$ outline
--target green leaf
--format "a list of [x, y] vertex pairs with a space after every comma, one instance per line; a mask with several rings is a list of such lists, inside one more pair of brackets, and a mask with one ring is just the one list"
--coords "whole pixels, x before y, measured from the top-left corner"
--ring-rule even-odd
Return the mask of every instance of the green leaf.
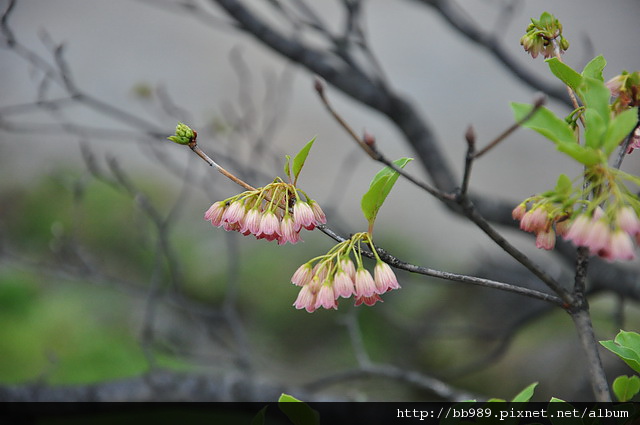
[[574, 91], [578, 89], [581, 86], [583, 79], [581, 75], [570, 67], [554, 57], [546, 60], [552, 73], [558, 78], [562, 81]]
[[[576, 144], [574, 133], [570, 126], [562, 119], [558, 117], [551, 111], [545, 107], [541, 107], [530, 119], [523, 124], [523, 126], [534, 130], [546, 137], [556, 144]], [[519, 103], [512, 103], [511, 105], [516, 121], [522, 120], [532, 109], [531, 105]]]
[[555, 187], [555, 191], [557, 194], [566, 196], [571, 194], [573, 186], [571, 180], [568, 176], [564, 174], [560, 174]]
[[640, 392], [640, 378], [637, 376], [631, 376], [631, 377], [622, 375], [616, 378], [613, 383], [612, 387], [613, 391], [617, 398], [621, 402], [625, 402], [631, 400], [634, 396]]
[[264, 425], [265, 421], [265, 416], [268, 405], [267, 405], [261, 409], [252, 420], [250, 425]]
[[565, 153], [581, 163], [588, 166], [597, 164], [597, 163], [601, 162], [600, 156], [597, 151], [590, 148], [585, 147], [575, 144], [558, 144], [557, 149], [562, 152]]
[[605, 153], [609, 156], [622, 141], [633, 129], [638, 124], [638, 108], [634, 107], [619, 114], [611, 121], [604, 137], [604, 147]]
[[628, 332], [621, 330], [615, 338], [614, 341], [609, 340], [607, 341], [600, 341], [600, 344], [617, 355], [635, 371], [640, 373], [640, 334], [633, 332]]
[[284, 172], [287, 177], [291, 180], [292, 179], [290, 167], [291, 158], [290, 155], [285, 155], [285, 159]]
[[278, 400], [278, 405], [280, 409], [289, 419], [294, 425], [319, 425], [320, 422], [319, 413], [303, 402], [292, 396], [283, 393]]
[[[363, 195], [361, 202], [361, 208], [365, 217], [371, 226], [375, 220], [378, 212], [398, 178], [400, 174], [387, 166], [377, 173], [371, 182], [369, 190]], [[399, 168], [403, 168], [413, 158], [401, 158], [392, 162]]]
[[314, 137], [300, 150], [293, 160], [293, 167], [292, 172], [293, 170], [294, 185], [297, 181], [298, 177], [305, 162], [309, 152], [312, 146], [316, 139], [316, 137]]
[[593, 109], [589, 108], [584, 111], [585, 127], [585, 146], [596, 149], [600, 148], [604, 141], [604, 135], [607, 129], [606, 125], [599, 113]]
[[590, 61], [584, 68], [582, 72], [582, 77], [593, 78], [602, 81], [604, 80], [602, 73], [605, 66], [607, 62], [601, 54]]
[[[534, 392], [535, 389], [538, 384], [538, 382], [534, 382], [525, 388], [518, 394], [512, 399], [512, 402], [526, 402], [530, 401], [531, 397], [533, 396]], [[562, 177], [563, 176], [567, 178], [568, 179], [569, 178], [563, 175], [561, 175], [561, 179]], [[570, 180], [568, 184], [571, 184]]]
[[611, 94], [609, 90], [605, 85], [603, 81], [592, 78], [583, 78], [583, 82], [576, 92], [582, 100], [586, 108], [595, 110], [601, 117], [605, 124], [608, 124], [610, 119], [610, 108], [609, 101], [611, 97]]

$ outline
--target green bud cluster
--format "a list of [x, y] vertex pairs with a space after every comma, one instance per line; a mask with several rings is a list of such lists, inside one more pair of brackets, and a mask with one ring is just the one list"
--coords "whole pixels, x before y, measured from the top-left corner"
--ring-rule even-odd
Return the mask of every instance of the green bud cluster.
[[178, 123], [175, 130], [175, 135], [168, 137], [167, 139], [172, 141], [178, 144], [185, 145], [189, 144], [196, 139], [196, 132], [186, 125], [182, 123]]
[[525, 35], [520, 39], [520, 43], [524, 48], [528, 52], [535, 58], [541, 53], [547, 58], [555, 56], [557, 47], [559, 53], [562, 53], [568, 49], [570, 43], [562, 36], [562, 25], [557, 18], [547, 12], [543, 12], [539, 19], [531, 19], [531, 23], [527, 27]]

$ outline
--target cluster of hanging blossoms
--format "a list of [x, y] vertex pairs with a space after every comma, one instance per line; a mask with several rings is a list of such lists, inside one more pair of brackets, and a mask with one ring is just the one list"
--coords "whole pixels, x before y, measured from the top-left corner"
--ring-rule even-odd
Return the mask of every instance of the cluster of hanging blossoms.
[[[299, 294], [293, 305], [297, 309], [304, 309], [310, 313], [321, 307], [328, 309], [337, 309], [337, 301], [339, 297], [347, 298], [354, 296], [356, 306], [363, 304], [370, 306], [381, 300], [380, 296], [388, 291], [400, 288], [396, 277], [391, 268], [378, 257], [370, 233], [355, 233], [351, 238], [336, 245], [326, 254], [315, 258], [300, 266], [294, 274], [291, 280], [294, 285], [301, 287]], [[373, 277], [368, 270], [364, 268], [362, 256], [362, 244], [368, 244], [376, 259]], [[351, 258], [352, 254], [356, 263]]]
[[[536, 247], [549, 250], [554, 248], [557, 235], [579, 247], [587, 247], [591, 255], [596, 255], [608, 261], [621, 260], [631, 260], [635, 258], [634, 243], [640, 244], [640, 201], [620, 180], [625, 180], [640, 184], [640, 179], [616, 169], [601, 165], [588, 168], [585, 173], [587, 184], [584, 189], [575, 189], [567, 177], [562, 174], [555, 189], [526, 199], [515, 208], [512, 213], [513, 218], [520, 221], [520, 229], [536, 234]], [[593, 198], [586, 201], [586, 193]]]
[[258, 239], [265, 239], [269, 241], [277, 240], [279, 245], [287, 243], [295, 244], [301, 240], [300, 233], [301, 229], [313, 230], [317, 225], [326, 223], [326, 217], [319, 204], [307, 196], [303, 191], [291, 184], [276, 178], [273, 182], [261, 188], [246, 191], [221, 201], [216, 202], [204, 213], [204, 219], [211, 222], [215, 227], [222, 227], [228, 231], [237, 231], [245, 235], [253, 235]]

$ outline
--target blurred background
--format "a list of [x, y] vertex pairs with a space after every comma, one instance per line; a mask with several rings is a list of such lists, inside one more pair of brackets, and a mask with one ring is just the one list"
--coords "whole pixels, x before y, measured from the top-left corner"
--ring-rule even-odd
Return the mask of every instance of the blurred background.
[[[294, 155], [311, 137], [318, 137], [298, 184], [324, 207], [331, 227], [344, 235], [367, 229], [358, 204], [380, 165], [366, 157], [326, 111], [313, 88], [314, 75], [294, 61], [287, 60], [247, 33], [214, 1], [159, 1], [0, 0], [4, 14], [0, 70], [0, 381], [10, 389], [28, 385], [76, 389], [125, 382], [119, 389], [134, 400], [136, 378], [161, 371], [177, 381], [197, 377], [215, 385], [237, 381], [246, 390], [223, 394], [219, 399], [250, 400], [287, 387], [310, 398], [400, 401], [473, 397], [511, 397], [533, 381], [540, 381], [535, 398], [590, 399], [583, 358], [570, 318], [563, 312], [523, 297], [397, 272], [402, 287], [373, 308], [355, 307], [343, 301], [338, 311], [303, 312], [290, 307], [298, 293], [289, 279], [299, 265], [331, 248], [333, 241], [320, 232], [306, 232], [303, 244], [278, 246], [211, 227], [201, 216], [211, 204], [241, 191], [185, 148], [165, 140], [180, 120], [197, 130], [199, 146], [221, 164], [257, 187], [282, 174], [284, 154]], [[465, 152], [464, 132], [471, 123], [482, 146], [513, 123], [508, 102], [531, 102], [537, 89], [519, 79], [484, 46], [450, 23], [453, 16], [470, 23], [517, 66], [549, 88], [560, 89], [541, 58], [531, 60], [518, 43], [530, 19], [547, 10], [559, 17], [571, 46], [563, 59], [578, 70], [598, 53], [606, 57], [605, 79], [640, 68], [636, 42], [640, 37], [639, 2], [472, 0], [458, 3], [399, 0], [305, 2], [301, 1], [243, 2], [270, 25], [329, 52], [340, 44], [309, 24], [315, 17], [330, 34], [339, 35], [352, 15], [357, 17], [370, 56], [359, 57], [372, 73], [413, 105], [433, 132], [446, 160], [460, 179]], [[376, 225], [376, 244], [407, 262], [452, 272], [476, 274], [534, 287], [538, 284], [476, 228], [401, 178], [381, 211]], [[516, 203], [552, 186], [561, 171], [574, 177], [581, 170], [534, 133], [521, 130], [475, 164], [471, 188], [477, 194]], [[391, 158], [417, 155], [389, 118], [328, 85], [327, 96], [355, 130], [375, 135], [379, 149]], [[591, 299], [597, 339], [612, 339], [619, 328], [638, 329], [637, 299], [602, 290]], [[547, 266], [552, 275], [571, 278], [564, 263], [548, 253], [536, 252], [531, 239], [511, 228], [501, 228], [509, 240]], [[602, 353], [611, 378], [625, 372], [624, 364], [612, 356]], [[562, 115], [571, 112], [563, 99], [549, 98], [548, 106]], [[428, 181], [418, 160], [406, 170]], [[629, 172], [639, 171], [634, 154], [623, 165]], [[621, 269], [637, 271], [636, 260]]]

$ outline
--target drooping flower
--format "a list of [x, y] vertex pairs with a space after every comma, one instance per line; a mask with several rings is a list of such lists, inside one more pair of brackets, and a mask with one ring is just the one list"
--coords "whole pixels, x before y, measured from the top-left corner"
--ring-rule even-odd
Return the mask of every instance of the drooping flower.
[[579, 215], [571, 224], [564, 238], [566, 240], [571, 241], [577, 246], [586, 246], [585, 242], [589, 233], [592, 220], [588, 216], [584, 215]]
[[536, 247], [542, 249], [549, 250], [553, 249], [555, 245], [556, 237], [555, 233], [553, 229], [550, 228], [546, 231], [541, 231], [537, 233], [536, 238]]
[[616, 218], [617, 224], [620, 228], [629, 234], [633, 236], [640, 233], [640, 221], [632, 207], [626, 206], [619, 210]]
[[299, 200], [294, 204], [293, 210], [294, 228], [298, 231], [303, 227], [308, 230], [312, 230], [315, 226], [316, 221], [315, 220], [314, 214], [312, 209], [307, 202]]
[[333, 281], [334, 297], [337, 300], [339, 297], [348, 298], [355, 294], [354, 282], [347, 273], [343, 269], [339, 269], [336, 274]]
[[608, 224], [602, 219], [592, 221], [589, 230], [584, 241], [584, 245], [589, 248], [590, 252], [596, 254], [608, 247], [610, 242], [611, 232]]
[[375, 282], [369, 271], [368, 271], [362, 267], [356, 271], [355, 285], [356, 297], [369, 297], [376, 293], [376, 287]]
[[376, 287], [376, 294], [383, 294], [387, 291], [400, 288], [400, 286], [394, 273], [388, 264], [378, 260], [374, 269], [374, 279]]
[[315, 201], [310, 199], [309, 204], [312, 210], [316, 224], [326, 224], [326, 217], [322, 209], [319, 204]]
[[278, 244], [283, 244], [287, 242], [294, 244], [301, 240], [299, 233], [295, 231], [294, 221], [290, 214], [285, 214], [285, 215], [280, 223], [281, 236], [278, 240]]
[[295, 285], [300, 286], [304, 286], [310, 282], [313, 276], [313, 268], [311, 263], [305, 263], [298, 268], [292, 277], [291, 282]]
[[519, 221], [522, 220], [527, 211], [526, 204], [524, 203], [520, 203], [512, 212], [512, 218]]
[[549, 223], [547, 212], [542, 208], [535, 208], [525, 213], [520, 223], [520, 228], [525, 231], [530, 232], [536, 233], [548, 227]]
[[610, 242], [604, 258], [610, 261], [619, 260], [633, 260], [635, 257], [633, 243], [629, 235], [622, 230], [618, 230], [611, 235]]
[[313, 293], [309, 285], [304, 285], [301, 289], [296, 300], [293, 305], [297, 309], [304, 309], [310, 313], [316, 310], [316, 294]]
[[339, 263], [340, 267], [349, 277], [353, 282], [355, 279], [356, 271], [355, 266], [352, 260], [348, 257], [344, 257], [340, 259]]
[[332, 286], [330, 282], [326, 281], [322, 285], [318, 293], [316, 298], [315, 309], [322, 307], [326, 309], [337, 309], [337, 305]]
[[241, 222], [245, 215], [245, 207], [243, 203], [239, 201], [233, 201], [225, 211], [221, 220], [230, 224], [239, 223]]
[[212, 225], [218, 227], [222, 225], [222, 220], [225, 210], [226, 206], [224, 202], [218, 201], [211, 205], [211, 207], [205, 212], [204, 219], [211, 222]]
[[259, 239], [264, 238], [268, 240], [273, 240], [280, 236], [280, 224], [274, 212], [268, 211], [262, 215], [259, 228], [258, 234], [256, 235]]

